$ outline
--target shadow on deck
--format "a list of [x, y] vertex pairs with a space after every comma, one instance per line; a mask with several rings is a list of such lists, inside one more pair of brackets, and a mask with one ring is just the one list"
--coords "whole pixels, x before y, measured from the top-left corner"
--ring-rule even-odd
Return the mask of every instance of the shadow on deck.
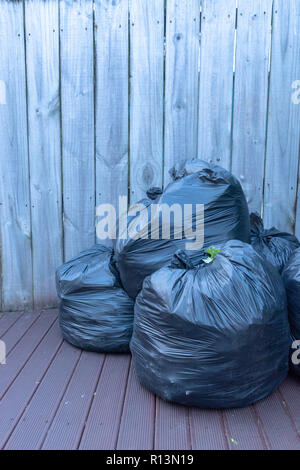
[[0, 318], [0, 338], [6, 343], [7, 355], [6, 365], [0, 365], [0, 449], [173, 449], [300, 449], [300, 380], [290, 375], [275, 394], [251, 407], [223, 411], [188, 408], [167, 403], [143, 389], [136, 380], [129, 354], [99, 354], [81, 351], [62, 341], [55, 309], [42, 312], [22, 313], [4, 313]]

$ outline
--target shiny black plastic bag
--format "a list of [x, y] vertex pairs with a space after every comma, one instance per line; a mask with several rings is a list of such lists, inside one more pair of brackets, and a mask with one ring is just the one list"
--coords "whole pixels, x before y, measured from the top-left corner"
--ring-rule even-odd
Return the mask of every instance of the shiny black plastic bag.
[[113, 251], [103, 245], [98, 244], [80, 254], [57, 269], [56, 276], [57, 291], [60, 301], [60, 310], [59, 321], [63, 336], [70, 343], [80, 348], [93, 351], [106, 352], [119, 352], [128, 351], [130, 338], [132, 334], [133, 318], [133, 302], [122, 288], [119, 280], [117, 271], [112, 261]]
[[185, 236], [183, 218], [179, 224], [175, 226], [174, 219], [170, 221], [170, 238], [163, 236], [164, 225], [158, 215], [158, 228], [152, 237], [153, 224], [151, 222], [150, 214], [153, 204], [170, 206], [177, 203], [181, 208], [183, 215], [185, 210], [184, 205], [191, 205], [193, 209], [190, 226], [194, 230], [203, 219], [203, 215], [196, 212], [196, 204], [204, 204], [204, 247], [221, 244], [231, 239], [238, 239], [245, 242], [250, 242], [250, 232], [248, 208], [244, 194], [240, 184], [234, 176], [226, 170], [216, 165], [199, 160], [191, 160], [178, 167], [174, 167], [170, 172], [174, 180], [166, 188], [141, 214], [143, 220], [139, 228], [144, 238], [134, 239], [126, 234], [120, 234], [115, 247], [117, 265], [124, 288], [131, 297], [135, 298], [141, 288], [144, 278], [169, 262], [176, 251], [180, 249], [186, 249], [187, 236]]
[[294, 250], [300, 246], [298, 239], [293, 235], [285, 232], [281, 232], [273, 227], [270, 229], [265, 229], [261, 217], [256, 213], [251, 213], [250, 217], [251, 235], [251, 243], [255, 250], [259, 253], [281, 272]]
[[164, 399], [182, 404], [210, 408], [239, 407], [249, 405], [270, 394], [287, 376], [290, 342], [290, 335], [284, 285], [278, 271], [266, 261], [248, 244], [234, 240], [226, 243], [209, 264], [203, 253], [198, 253], [198, 260], [192, 259], [185, 253], [177, 252], [171, 265], [162, 268], [144, 280], [143, 287], [136, 300], [133, 336], [130, 344], [135, 370], [142, 384]]
[[284, 269], [282, 274], [286, 289], [288, 305], [289, 320], [290, 324], [292, 339], [292, 343], [290, 362], [291, 369], [298, 375], [300, 376], [300, 346], [294, 343], [296, 341], [300, 341], [300, 248], [294, 251]]

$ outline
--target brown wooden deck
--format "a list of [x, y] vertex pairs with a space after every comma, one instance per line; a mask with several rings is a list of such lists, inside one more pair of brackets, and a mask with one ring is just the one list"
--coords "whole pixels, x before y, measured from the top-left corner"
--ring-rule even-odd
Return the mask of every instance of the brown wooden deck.
[[0, 367], [0, 448], [9, 449], [213, 449], [300, 449], [300, 380], [291, 375], [275, 394], [255, 405], [247, 408], [224, 411], [187, 408], [166, 403], [143, 389], [137, 381], [131, 363], [130, 355], [112, 354], [100, 354], [84, 352], [71, 346], [62, 340], [57, 320], [57, 311], [49, 310], [44, 312], [22, 313], [3, 313], [0, 318], [0, 337], [7, 345], [7, 364]]

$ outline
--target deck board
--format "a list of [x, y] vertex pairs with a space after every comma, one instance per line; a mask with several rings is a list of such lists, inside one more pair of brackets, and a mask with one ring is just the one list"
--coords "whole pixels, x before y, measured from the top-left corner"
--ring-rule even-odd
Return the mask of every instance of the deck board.
[[62, 340], [57, 320], [57, 311], [49, 310], [43, 312], [32, 312], [22, 314], [8, 313], [0, 318], [0, 335], [4, 332], [2, 338], [7, 339], [10, 346], [6, 364], [0, 366], [0, 448], [9, 449], [154, 449], [158, 450], [211, 449], [300, 449], [300, 378], [290, 375], [276, 393], [253, 406], [241, 409], [223, 410], [206, 410], [180, 406], [164, 402], [143, 388], [136, 378], [129, 354], [100, 354], [80, 351]]
[[128, 355], [116, 354], [111, 355], [107, 355], [93, 401], [79, 448], [83, 450], [94, 449], [98, 450], [105, 449], [115, 449], [118, 436], [120, 419], [123, 406], [125, 390], [128, 374], [130, 359]]
[[29, 401], [38, 387], [54, 356], [62, 341], [58, 329], [58, 325], [56, 321], [46, 335], [20, 373], [13, 382], [9, 388], [9, 392], [5, 394], [0, 403], [1, 424], [0, 429], [0, 449], [4, 446], [22, 415]]
[[27, 449], [34, 450], [39, 448], [48, 429], [49, 423], [53, 417], [74, 370], [80, 356], [80, 350], [76, 349], [64, 342], [61, 347], [53, 362], [49, 368], [43, 380], [26, 409], [19, 423], [5, 447], [7, 449], [14, 450]]
[[256, 404], [255, 407], [260, 418], [264, 432], [267, 438], [270, 448], [276, 450], [289, 450], [300, 449], [300, 438], [294, 425], [287, 413], [283, 402], [279, 393], [275, 392], [264, 400]]
[[13, 349], [24, 335], [34, 323], [38, 320], [39, 316], [33, 313], [23, 313], [18, 319], [6, 332], [1, 338], [5, 343], [6, 345], [6, 354], [9, 355]]
[[195, 450], [201, 449], [202, 450], [224, 450], [228, 449], [227, 440], [226, 441], [224, 426], [221, 412], [216, 410], [204, 410], [196, 408], [190, 408], [189, 412], [190, 418], [191, 440], [192, 449]]
[[41, 316], [27, 332], [25, 336], [23, 336], [23, 341], [18, 343], [18, 344], [10, 354], [8, 354], [6, 361], [7, 362], [5, 370], [1, 370], [0, 377], [0, 399], [2, 398], [6, 390], [15, 379], [24, 366], [24, 365], [37, 346], [41, 341], [55, 320], [56, 316], [52, 314], [46, 315], [47, 314]]
[[131, 364], [126, 392], [117, 445], [118, 450], [134, 449], [138, 450], [140, 449], [149, 450], [153, 449], [154, 429], [155, 397], [139, 384], [139, 383], [134, 372], [133, 365]]
[[23, 311], [19, 311], [17, 312], [6, 312], [1, 314], [0, 317], [0, 337], [2, 337], [17, 320], [23, 315]]
[[42, 448], [49, 450], [77, 449], [84, 429], [91, 402], [94, 395], [96, 386], [101, 372], [105, 355], [88, 352], [83, 352], [65, 394], [62, 399], [60, 406], [50, 427]]
[[187, 412], [188, 414], [187, 408], [182, 406], [168, 403], [158, 398], [156, 405], [156, 418], [155, 441], [155, 449], [159, 450], [180, 449], [187, 450], [191, 448], [189, 433], [189, 426]]
[[300, 381], [299, 377], [291, 374], [281, 386], [279, 390], [280, 390], [283, 399], [282, 401], [284, 406], [287, 407], [287, 410], [291, 417], [299, 435], [300, 435], [300, 389], [299, 384], [300, 386]]
[[253, 407], [249, 407], [245, 408], [228, 410], [224, 412], [228, 433], [228, 440], [230, 448], [234, 450], [244, 449], [245, 450], [266, 450], [267, 446], [260, 428], [259, 421]]

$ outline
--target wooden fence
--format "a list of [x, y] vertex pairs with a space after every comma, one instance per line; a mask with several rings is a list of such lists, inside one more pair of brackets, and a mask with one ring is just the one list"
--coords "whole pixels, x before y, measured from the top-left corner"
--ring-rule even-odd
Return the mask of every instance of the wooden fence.
[[297, 202], [300, 122], [300, 0], [0, 0], [0, 136], [1, 298], [2, 310], [50, 306], [56, 303], [54, 271], [59, 264], [95, 242], [95, 206], [103, 202], [116, 203], [119, 195], [129, 195], [132, 203], [142, 197], [147, 187], [166, 185], [169, 180], [168, 170], [174, 162], [197, 156], [229, 168], [238, 176], [245, 190], [250, 208], [262, 212], [266, 224], [300, 234], [300, 206]]

